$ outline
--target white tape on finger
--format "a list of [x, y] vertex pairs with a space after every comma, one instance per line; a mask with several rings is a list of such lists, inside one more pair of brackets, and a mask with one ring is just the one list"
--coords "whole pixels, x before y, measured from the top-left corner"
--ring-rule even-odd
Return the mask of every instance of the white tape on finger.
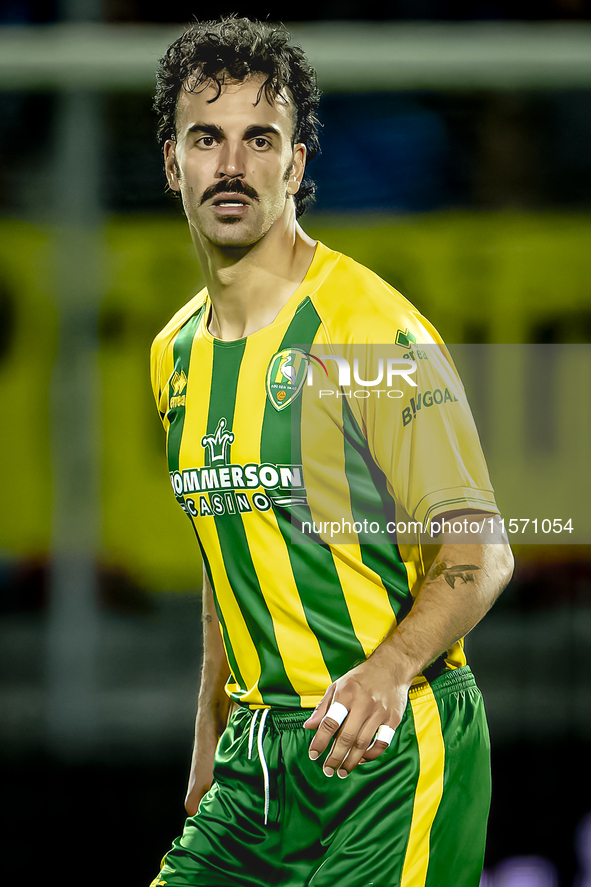
[[378, 729], [375, 736], [375, 741], [380, 741], [384, 742], [389, 746], [391, 743], [395, 733], [395, 729], [392, 728], [387, 725], [381, 725]]
[[348, 709], [342, 704], [338, 702], [333, 702], [330, 706], [325, 716], [335, 720], [339, 726], [341, 725], [349, 713]]

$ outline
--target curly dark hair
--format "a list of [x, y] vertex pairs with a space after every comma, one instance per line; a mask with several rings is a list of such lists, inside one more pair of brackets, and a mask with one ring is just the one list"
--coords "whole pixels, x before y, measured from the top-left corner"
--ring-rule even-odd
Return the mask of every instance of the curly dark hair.
[[[270, 103], [285, 88], [292, 98], [296, 114], [293, 144], [302, 143], [306, 145], [308, 164], [319, 151], [317, 112], [320, 96], [315, 73], [300, 47], [288, 45], [291, 36], [283, 24], [273, 24], [230, 16], [217, 21], [197, 22], [191, 25], [169, 48], [165, 56], [160, 60], [156, 78], [157, 83], [153, 107], [158, 117], [158, 138], [162, 146], [166, 140], [176, 138], [175, 114], [178, 96], [181, 88], [194, 93], [211, 83], [217, 88], [217, 98], [221, 92], [225, 76], [240, 82], [254, 73], [266, 76], [259, 97], [263, 92]], [[306, 175], [295, 197], [296, 217], [300, 217], [314, 198], [316, 186]]]

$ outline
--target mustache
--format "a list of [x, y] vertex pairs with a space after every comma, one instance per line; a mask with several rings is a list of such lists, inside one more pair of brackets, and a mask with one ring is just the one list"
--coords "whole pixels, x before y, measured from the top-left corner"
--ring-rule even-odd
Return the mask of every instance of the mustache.
[[209, 187], [204, 191], [201, 198], [200, 205], [222, 193], [231, 193], [242, 194], [250, 199], [258, 201], [259, 197], [257, 191], [247, 183], [244, 183], [239, 179], [222, 180], [216, 184]]

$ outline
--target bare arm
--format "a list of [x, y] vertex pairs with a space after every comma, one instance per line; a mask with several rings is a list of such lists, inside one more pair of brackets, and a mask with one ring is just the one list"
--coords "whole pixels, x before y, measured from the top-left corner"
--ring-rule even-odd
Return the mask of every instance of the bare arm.
[[220, 633], [218, 617], [214, 605], [212, 589], [204, 569], [203, 588], [203, 662], [195, 728], [195, 739], [188, 787], [185, 803], [186, 812], [190, 815], [194, 815], [202, 797], [209, 788], [213, 778], [213, 765], [215, 750], [220, 737], [226, 725], [230, 703], [224, 687], [230, 672]]
[[508, 582], [513, 571], [513, 559], [509, 546], [501, 541], [501, 530], [499, 526], [494, 543], [466, 544], [443, 541], [408, 616], [386, 636], [367, 660], [344, 675], [331, 685], [320, 704], [305, 725], [309, 730], [318, 728], [310, 746], [311, 757], [315, 758], [324, 751], [339, 728], [336, 722], [325, 716], [331, 703], [336, 700], [346, 706], [349, 713], [324, 764], [325, 771], [330, 777], [335, 769], [343, 779], [360, 761], [374, 759], [388, 746], [378, 741], [368, 750], [378, 726], [385, 724], [395, 729], [399, 725], [407, 703], [408, 691], [414, 677], [459, 639], [468, 633], [484, 616]]

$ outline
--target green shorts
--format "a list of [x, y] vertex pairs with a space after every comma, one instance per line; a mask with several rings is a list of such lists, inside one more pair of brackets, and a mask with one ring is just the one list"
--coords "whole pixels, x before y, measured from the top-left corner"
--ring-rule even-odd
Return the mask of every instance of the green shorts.
[[187, 818], [183, 834], [173, 845], [151, 887], [340, 887], [478, 887], [482, 868], [490, 794], [490, 746], [482, 698], [468, 667], [446, 673], [429, 684], [411, 689], [408, 706], [390, 747], [376, 760], [358, 766], [346, 779], [327, 778], [322, 771], [323, 754], [315, 763], [307, 757], [313, 733], [301, 727], [311, 712], [300, 710], [237, 710], [232, 716], [217, 748], [212, 789], [203, 798], [196, 816]]

